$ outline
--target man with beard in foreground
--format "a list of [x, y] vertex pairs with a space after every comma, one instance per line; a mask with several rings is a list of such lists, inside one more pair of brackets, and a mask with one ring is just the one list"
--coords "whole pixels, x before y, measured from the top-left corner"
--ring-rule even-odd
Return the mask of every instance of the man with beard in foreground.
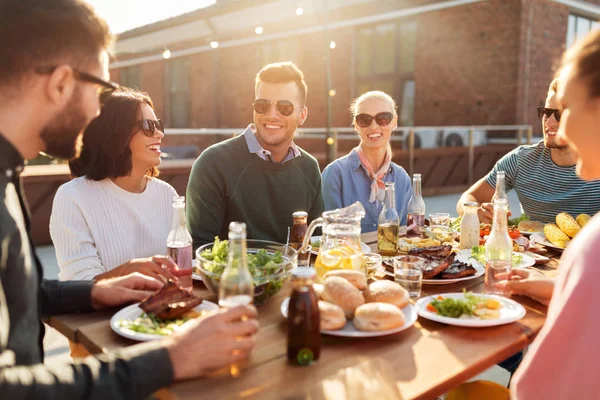
[[42, 342], [44, 331], [40, 318], [56, 314], [112, 307], [141, 300], [162, 286], [157, 280], [137, 274], [102, 281], [64, 282], [43, 280], [41, 264], [36, 256], [30, 232], [30, 221], [21, 187], [20, 176], [25, 159], [33, 158], [40, 152], [67, 159], [76, 156], [81, 133], [87, 123], [100, 113], [99, 93], [103, 90], [114, 90], [117, 85], [108, 81], [108, 47], [111, 41], [107, 25], [82, 0], [0, 0], [0, 37], [11, 38], [0, 50], [0, 193], [2, 197], [0, 214], [0, 398], [7, 399], [141, 399], [174, 381], [200, 377], [213, 370], [246, 359], [254, 344], [253, 335], [258, 329], [254, 307], [242, 306], [189, 322], [187, 326], [166, 339], [129, 347], [118, 354], [86, 358], [75, 364], [44, 365]]
[[568, 146], [557, 138], [560, 116], [557, 94], [558, 80], [554, 79], [550, 85], [544, 108], [538, 108], [538, 115], [542, 122], [543, 140], [536, 144], [517, 147], [499, 160], [489, 174], [477, 182], [462, 195], [457, 204], [457, 210], [460, 216], [464, 213], [463, 203], [474, 201], [479, 204], [478, 215], [481, 222], [491, 223], [493, 212], [491, 201], [495, 191], [497, 171], [506, 171], [505, 187], [507, 192], [513, 188], [516, 192], [524, 212], [531, 220], [546, 223], [553, 223], [557, 214], [561, 212], [567, 212], [574, 216], [581, 214], [595, 215], [600, 209], [600, 181], [588, 182], [581, 180], [576, 174], [576, 156]]

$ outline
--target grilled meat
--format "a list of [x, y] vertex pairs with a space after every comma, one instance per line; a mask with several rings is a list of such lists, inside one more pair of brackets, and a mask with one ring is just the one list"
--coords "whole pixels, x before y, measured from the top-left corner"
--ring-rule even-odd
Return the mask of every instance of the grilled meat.
[[442, 245], [440, 246], [436, 246], [420, 248], [414, 248], [409, 250], [408, 253], [410, 255], [440, 259], [448, 257], [452, 251], [452, 245]]
[[453, 262], [456, 255], [455, 253], [450, 253], [447, 257], [442, 260], [432, 258], [424, 257], [425, 260], [422, 271], [423, 275], [423, 279], [432, 279], [436, 277], [440, 274], [444, 272]]
[[139, 305], [142, 310], [164, 320], [173, 319], [177, 318], [198, 305], [204, 300], [183, 289], [177, 284], [170, 280], [157, 292], [144, 299]]
[[443, 271], [439, 277], [442, 279], [454, 279], [461, 278], [474, 275], [477, 271], [471, 264], [465, 263], [459, 261], [455, 261], [444, 271]]

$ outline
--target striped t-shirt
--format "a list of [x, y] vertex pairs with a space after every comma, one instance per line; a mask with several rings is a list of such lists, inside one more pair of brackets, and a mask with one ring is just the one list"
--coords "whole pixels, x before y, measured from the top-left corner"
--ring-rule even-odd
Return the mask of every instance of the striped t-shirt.
[[561, 167], [557, 165], [551, 160], [550, 149], [545, 147], [543, 141], [536, 144], [518, 147], [501, 158], [487, 176], [486, 181], [495, 188], [497, 171], [506, 171], [506, 190], [515, 189], [524, 212], [531, 219], [545, 223], [554, 222], [557, 214], [564, 211], [569, 213], [575, 217], [582, 213], [593, 215], [600, 211], [600, 181], [583, 181], [576, 174], [576, 166]]

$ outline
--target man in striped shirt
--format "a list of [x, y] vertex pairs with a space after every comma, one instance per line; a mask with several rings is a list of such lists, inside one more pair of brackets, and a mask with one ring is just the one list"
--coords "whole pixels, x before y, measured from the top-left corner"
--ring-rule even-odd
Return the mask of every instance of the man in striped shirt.
[[538, 108], [538, 114], [542, 121], [544, 140], [536, 144], [518, 147], [501, 158], [487, 175], [477, 182], [462, 195], [457, 204], [457, 210], [460, 216], [464, 213], [463, 204], [468, 201], [475, 201], [479, 203], [478, 214], [480, 221], [491, 223], [493, 212], [491, 200], [495, 192], [497, 171], [506, 171], [506, 191], [515, 189], [524, 212], [530, 219], [546, 223], [554, 222], [557, 214], [564, 211], [574, 216], [584, 213], [594, 216], [600, 209], [600, 181], [585, 182], [576, 176], [576, 156], [568, 146], [557, 138], [560, 116], [556, 95], [558, 82], [556, 78], [551, 83], [544, 108]]

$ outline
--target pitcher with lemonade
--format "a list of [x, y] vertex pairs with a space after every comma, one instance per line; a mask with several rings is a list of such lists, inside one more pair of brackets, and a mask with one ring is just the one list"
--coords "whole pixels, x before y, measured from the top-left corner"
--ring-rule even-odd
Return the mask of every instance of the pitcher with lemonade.
[[323, 234], [321, 240], [320, 251], [314, 264], [317, 274], [317, 282], [321, 282], [328, 271], [340, 269], [360, 270], [367, 276], [366, 267], [362, 251], [360, 238], [361, 230], [360, 222], [365, 215], [365, 209], [359, 201], [347, 207], [324, 212], [321, 218], [315, 219], [308, 228], [308, 233], [305, 237], [302, 249], [307, 249], [313, 232], [318, 226], [322, 226]]

